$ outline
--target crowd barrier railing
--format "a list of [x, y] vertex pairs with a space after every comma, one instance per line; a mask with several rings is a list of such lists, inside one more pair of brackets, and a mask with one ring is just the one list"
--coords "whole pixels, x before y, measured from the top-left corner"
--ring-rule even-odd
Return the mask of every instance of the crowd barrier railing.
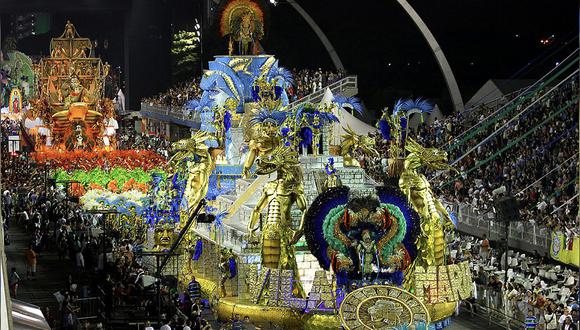
[[476, 210], [470, 205], [462, 203], [457, 203], [453, 204], [447, 203], [446, 208], [452, 211], [456, 214], [458, 221], [458, 226], [460, 231], [469, 227], [474, 228], [482, 232], [487, 234], [489, 238], [504, 238], [507, 231], [509, 240], [519, 242], [518, 247], [528, 252], [541, 251], [548, 251], [550, 244], [550, 230], [546, 227], [539, 226], [528, 221], [524, 221], [512, 222], [508, 224], [499, 221], [498, 222], [493, 211]]
[[89, 297], [87, 298], [79, 298], [73, 301], [72, 305], [73, 305], [75, 317], [78, 321], [101, 319], [105, 306], [105, 305], [100, 297]]
[[493, 324], [508, 329], [521, 329], [523, 328], [528, 309], [532, 309], [538, 318], [543, 311], [535, 307], [530, 305], [526, 302], [511, 300], [506, 297], [502, 291], [497, 291], [489, 288], [483, 285], [475, 285], [474, 298], [469, 304], [465, 304], [463, 307], [474, 315], [487, 319], [489, 324]]

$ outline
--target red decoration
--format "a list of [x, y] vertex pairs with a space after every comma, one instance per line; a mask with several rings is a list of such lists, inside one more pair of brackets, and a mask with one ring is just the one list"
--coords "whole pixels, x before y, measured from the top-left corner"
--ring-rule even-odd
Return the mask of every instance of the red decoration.
[[66, 152], [56, 151], [38, 152], [31, 154], [36, 162], [41, 164], [48, 163], [53, 167], [68, 170], [83, 169], [81, 170], [89, 171], [95, 168], [107, 168], [122, 167], [128, 169], [142, 168], [145, 172], [156, 168], [164, 169], [167, 163], [166, 159], [162, 156], [154, 152], [147, 150], [129, 150], [99, 151], [80, 151]]

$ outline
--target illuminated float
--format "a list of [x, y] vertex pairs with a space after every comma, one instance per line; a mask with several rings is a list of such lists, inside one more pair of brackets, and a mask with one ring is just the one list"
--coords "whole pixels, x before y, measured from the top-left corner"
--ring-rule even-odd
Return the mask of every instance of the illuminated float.
[[[330, 95], [317, 104], [305, 102], [289, 103], [284, 89], [293, 79], [272, 55], [246, 55], [249, 48], [241, 45], [240, 55], [221, 56], [212, 61], [201, 82], [202, 97], [189, 103], [190, 110], [202, 113], [201, 131], [175, 145], [178, 150], [188, 150], [190, 157], [177, 157], [172, 167], [198, 189], [185, 189], [181, 211], [188, 215], [197, 204], [207, 202], [206, 212], [217, 216], [212, 224], [196, 223], [188, 233], [178, 264], [185, 265], [178, 275], [182, 288], [186, 288], [194, 275], [220, 321], [247, 315], [254, 324], [275, 324], [286, 329], [385, 328], [433, 328], [447, 325], [459, 302], [470, 297], [472, 282], [467, 263], [448, 264], [446, 239], [453, 237], [454, 227], [448, 214], [438, 201], [425, 176], [417, 169], [450, 170], [445, 153], [436, 149], [423, 147], [413, 140], [406, 125], [411, 115], [430, 111], [429, 104], [421, 100], [397, 102], [394, 112], [386, 111], [377, 126], [389, 145], [389, 179], [381, 186], [369, 179], [356, 160], [360, 152], [376, 157], [375, 140], [350, 128], [351, 121], [341, 119], [346, 103], [357, 104], [356, 99]], [[222, 19], [232, 32], [262, 25], [260, 7], [250, 0], [238, 0], [229, 2], [224, 11], [231, 20]], [[217, 193], [210, 179], [223, 173], [226, 167], [235, 184]], [[341, 145], [331, 145], [340, 135]]]

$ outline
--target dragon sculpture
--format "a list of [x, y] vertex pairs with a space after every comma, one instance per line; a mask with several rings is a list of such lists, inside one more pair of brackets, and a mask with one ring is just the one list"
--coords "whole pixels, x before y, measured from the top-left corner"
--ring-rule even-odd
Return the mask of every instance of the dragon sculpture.
[[[277, 172], [277, 178], [267, 183], [259, 200], [252, 213], [248, 227], [251, 237], [258, 229], [260, 215], [263, 210], [267, 208], [267, 214], [261, 232], [260, 244], [262, 265], [269, 268], [293, 270], [296, 284], [294, 291], [295, 295], [302, 297], [304, 293], [299, 281], [297, 267], [293, 245], [299, 240], [303, 233], [304, 219], [306, 204], [302, 181], [302, 173], [297, 153], [290, 148], [283, 146], [278, 146], [265, 157], [259, 157], [256, 162], [256, 172], [259, 176]], [[298, 230], [292, 230], [291, 207], [294, 203], [304, 213]]]
[[344, 128], [347, 133], [342, 135], [342, 140], [343, 140], [341, 145], [340, 154], [343, 158], [344, 166], [356, 167], [360, 167], [360, 163], [356, 160], [355, 153], [358, 149], [359, 150], [366, 155], [378, 156], [379, 155], [375, 147], [375, 140], [372, 138], [367, 136], [356, 134], [349, 125], [347, 128]]
[[175, 153], [169, 161], [169, 165], [175, 169], [184, 171], [187, 175], [187, 181], [182, 204], [185, 210], [196, 206], [206, 195], [208, 190], [209, 180], [211, 173], [215, 167], [217, 156], [223, 152], [223, 148], [218, 147], [214, 148], [209, 147], [207, 142], [216, 139], [213, 134], [203, 131], [198, 131], [189, 138], [177, 141], [172, 145]]
[[425, 148], [412, 139], [407, 137], [405, 150], [409, 152], [404, 161], [404, 169], [399, 179], [399, 186], [421, 219], [421, 232], [417, 240], [417, 248], [418, 254], [415, 263], [421, 267], [445, 265], [445, 244], [444, 231], [453, 231], [454, 225], [450, 216], [444, 207], [435, 196], [426, 177], [417, 170], [423, 166], [431, 170], [454, 170], [451, 166], [447, 164], [447, 152], [434, 148]]

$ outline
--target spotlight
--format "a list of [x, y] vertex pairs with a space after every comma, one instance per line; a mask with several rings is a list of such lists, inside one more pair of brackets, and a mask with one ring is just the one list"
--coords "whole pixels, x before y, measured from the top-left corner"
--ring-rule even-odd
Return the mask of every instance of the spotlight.
[[278, 1], [277, 0], [269, 0], [270, 4], [274, 5], [275, 7], [278, 3]]

